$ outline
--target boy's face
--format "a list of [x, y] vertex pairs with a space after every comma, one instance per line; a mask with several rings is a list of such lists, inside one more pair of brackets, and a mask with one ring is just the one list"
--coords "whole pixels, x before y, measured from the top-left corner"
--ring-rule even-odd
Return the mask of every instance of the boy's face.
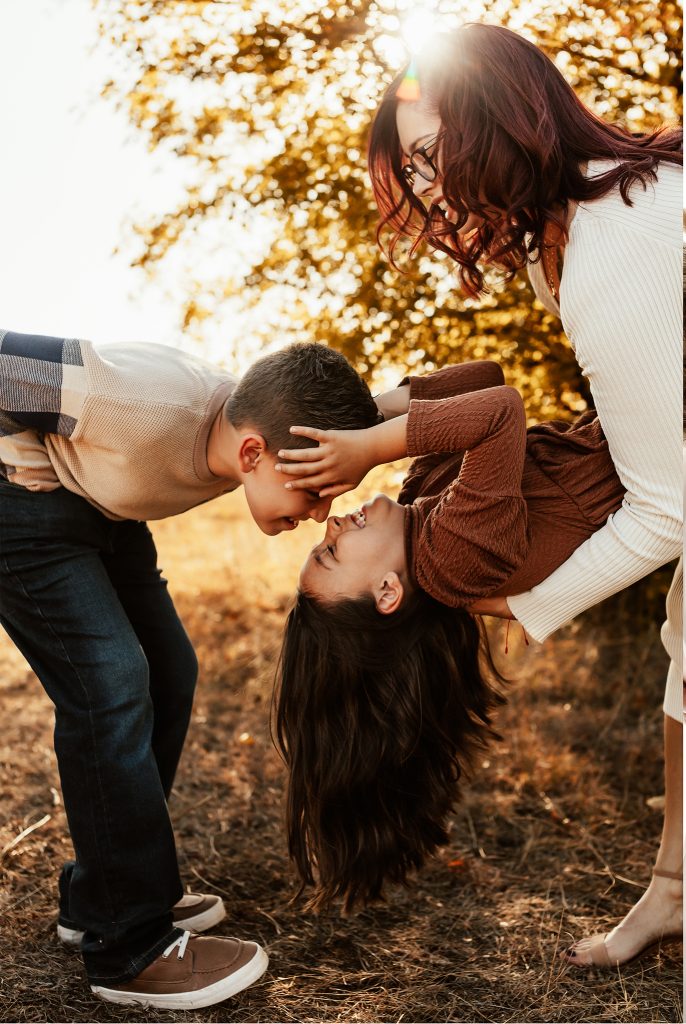
[[264, 450], [250, 472], [243, 477], [245, 495], [252, 517], [262, 532], [270, 536], [276, 535], [283, 531], [295, 529], [301, 520], [311, 519], [321, 523], [327, 518], [332, 502], [331, 498], [320, 498], [315, 491], [287, 490], [284, 485], [289, 478], [275, 470], [276, 457]]

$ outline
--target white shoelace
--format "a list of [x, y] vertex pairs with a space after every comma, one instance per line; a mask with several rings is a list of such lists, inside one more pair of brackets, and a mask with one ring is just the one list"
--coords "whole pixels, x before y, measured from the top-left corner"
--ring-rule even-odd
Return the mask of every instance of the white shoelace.
[[185, 954], [188, 941], [191, 935], [190, 931], [186, 930], [180, 937], [176, 939], [166, 948], [162, 954], [162, 956], [166, 959], [177, 946], [179, 950], [177, 959], [182, 960]]

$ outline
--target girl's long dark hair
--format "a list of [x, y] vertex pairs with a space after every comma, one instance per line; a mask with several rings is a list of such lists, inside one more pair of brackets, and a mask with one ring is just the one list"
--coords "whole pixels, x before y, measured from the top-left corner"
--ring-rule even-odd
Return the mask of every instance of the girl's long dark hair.
[[[650, 134], [634, 135], [618, 125], [607, 124], [581, 102], [554, 63], [538, 47], [506, 28], [475, 22], [436, 37], [417, 62], [421, 95], [443, 123], [439, 143], [443, 196], [458, 215], [458, 225], [449, 224], [435, 206], [428, 212], [401, 174], [403, 159], [396, 123], [397, 91], [407, 72], [400, 73], [387, 90], [373, 122], [368, 149], [369, 173], [381, 217], [377, 234], [380, 242], [384, 229], [391, 230], [390, 260], [402, 236], [414, 238], [413, 252], [423, 239], [458, 262], [461, 285], [466, 293], [475, 297], [484, 290], [482, 265], [490, 261], [507, 269], [509, 278], [542, 250], [546, 222], [555, 222], [563, 231], [568, 202], [594, 200], [618, 186], [625, 204], [631, 205], [630, 186], [655, 181], [659, 161], [682, 165], [682, 130], [664, 127]], [[616, 166], [591, 179], [583, 177], [582, 166], [595, 158], [616, 161]], [[485, 218], [484, 224], [467, 239], [456, 233], [471, 212]]]
[[504, 681], [493, 665], [482, 621], [463, 610], [448, 608], [419, 590], [392, 616], [379, 613], [371, 596], [323, 604], [300, 592], [287, 619], [275, 693], [277, 742], [288, 767], [287, 826], [289, 850], [304, 886], [316, 886], [309, 905], [318, 909], [341, 897], [346, 909], [381, 897], [384, 880], [400, 883], [447, 839], [447, 818], [458, 797], [459, 780], [477, 752], [496, 734], [491, 727], [491, 711], [503, 700], [493, 681]]

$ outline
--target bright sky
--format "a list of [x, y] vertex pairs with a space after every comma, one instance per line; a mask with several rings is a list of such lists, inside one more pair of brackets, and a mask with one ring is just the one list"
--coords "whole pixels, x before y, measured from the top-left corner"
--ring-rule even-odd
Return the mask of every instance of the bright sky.
[[[182, 193], [180, 185], [184, 168], [147, 151], [143, 138], [130, 127], [125, 114], [99, 96], [103, 84], [112, 72], [107, 56], [95, 48], [98, 20], [89, 0], [4, 0], [0, 5], [0, 131], [4, 153], [0, 175], [0, 229], [3, 243], [0, 253], [1, 327], [21, 331], [87, 338], [95, 342], [146, 340], [192, 348], [196, 346], [178, 327], [178, 310], [160, 286], [127, 265], [126, 256], [113, 253], [130, 222], [173, 207]], [[227, 332], [238, 336], [237, 349], [249, 364], [256, 352], [248, 351], [249, 319], [233, 309], [229, 321], [213, 323], [204, 353], [219, 362], [229, 350]], [[405, 47], [398, 37], [385, 39], [399, 64], [404, 58]], [[233, 237], [221, 262], [240, 259], [241, 242]], [[173, 289], [174, 272], [170, 266], [162, 276]], [[407, 0], [398, 0], [400, 9], [407, 7]]]
[[[143, 138], [130, 127], [125, 114], [99, 96], [103, 84], [113, 72], [107, 55], [95, 48], [98, 20], [89, 0], [4, 0], [0, 4], [0, 134], [4, 149], [0, 182], [0, 261], [1, 327], [21, 331], [87, 338], [95, 342], [146, 340], [196, 349], [196, 343], [178, 327], [178, 308], [159, 285], [128, 266], [126, 256], [114, 252], [131, 221], [173, 208], [181, 194], [183, 167], [148, 152]], [[208, 329], [204, 355], [219, 362], [251, 362], [257, 352], [250, 348], [250, 319], [235, 307]], [[234, 238], [213, 257], [214, 269], [229, 273], [232, 261], [239, 262], [248, 240]], [[398, 36], [383, 38], [398, 64], [407, 51]], [[183, 267], [168, 265], [162, 277], [168, 289], [183, 278]], [[399, 11], [407, 8], [408, 0], [398, 0]]]
[[[4, 148], [0, 179], [0, 294], [2, 299], [0, 327], [22, 331], [86, 338], [96, 342], [148, 340], [197, 350], [196, 342], [178, 326], [178, 307], [160, 285], [128, 266], [126, 256], [114, 252], [130, 223], [173, 208], [182, 195], [183, 165], [148, 152], [143, 138], [130, 125], [125, 114], [99, 96], [103, 84], [113, 72], [108, 56], [97, 48], [97, 18], [89, 0], [1, 0], [0, 5], [0, 134]], [[251, 314], [238, 309], [239, 295], [231, 307], [208, 323], [203, 354], [241, 373], [258, 352], [251, 344]], [[431, 27], [431, 16], [408, 0], [398, 0], [399, 23], [394, 34], [379, 37], [390, 61], [399, 65], [405, 57], [408, 38], [417, 37], [419, 23]], [[247, 247], [268, 236], [268, 225], [256, 224], [252, 239], [223, 233], [218, 249], [207, 255], [213, 272], [227, 275], [248, 256]], [[170, 292], [187, 279], [180, 259], [165, 262], [161, 278]], [[462, 1], [457, 5], [474, 16], [481, 4]], [[401, 14], [411, 9], [410, 22]]]
[[121, 340], [147, 340], [176, 345], [182, 341], [172, 309], [159, 288], [147, 282], [141, 273], [128, 268], [125, 257], [112, 254], [121, 239], [123, 224], [135, 210], [163, 209], [179, 192], [179, 177], [168, 165], [162, 173], [159, 162], [128, 126], [125, 115], [97, 96], [109, 70], [105, 60], [91, 51], [97, 36], [95, 15], [88, 0], [5, 0], [0, 5], [0, 137], [3, 141], [0, 201], [0, 262], [1, 326], [13, 330], [87, 338], [99, 343]]

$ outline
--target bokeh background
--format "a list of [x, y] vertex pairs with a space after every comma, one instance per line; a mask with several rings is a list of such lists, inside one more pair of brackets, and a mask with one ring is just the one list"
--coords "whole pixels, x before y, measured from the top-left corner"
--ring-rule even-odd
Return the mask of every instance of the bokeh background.
[[[496, 275], [479, 303], [461, 298], [448, 262], [425, 253], [397, 274], [375, 247], [376, 218], [365, 168], [366, 132], [379, 96], [407, 57], [408, 45], [436, 26], [479, 18], [511, 26], [544, 47], [579, 93], [601, 115], [642, 132], [680, 117], [681, 15], [676, 3], [511, 1], [418, 4], [356, 0], [9, 0], [1, 5], [0, 295], [6, 328], [88, 338], [97, 343], [140, 339], [183, 347], [241, 373], [257, 355], [293, 340], [319, 340], [341, 349], [378, 389], [406, 373], [486, 355], [498, 358], [526, 398], [530, 419], [574, 416], [590, 400], [559, 324], [536, 302], [524, 276], [504, 288]], [[624, 915], [647, 882], [661, 824], [661, 693], [667, 662], [658, 637], [670, 572], [659, 573], [581, 617], [538, 648], [511, 630], [507, 657], [501, 624], [492, 624], [491, 642], [511, 684], [499, 723], [504, 740], [486, 755], [452, 822], [451, 843], [406, 892], [389, 892], [387, 903], [349, 919], [305, 915], [288, 901], [296, 890], [282, 831], [283, 771], [269, 740], [269, 702], [281, 627], [301, 558], [322, 530], [312, 524], [267, 541], [248, 518], [239, 492], [153, 527], [160, 559], [202, 664], [195, 713], [171, 808], [186, 883], [223, 894], [230, 910], [225, 932], [254, 936], [269, 947], [273, 967], [260, 984], [228, 1004], [192, 1015], [117, 1009], [91, 999], [75, 955], [59, 948], [54, 937], [57, 872], [70, 847], [52, 744], [52, 707], [23, 659], [0, 633], [0, 925], [3, 937], [0, 1020], [25, 1021], [211, 1020], [216, 1021], [681, 1021], [679, 954], [662, 950], [609, 977], [564, 971], [555, 954], [573, 937]], [[382, 485], [396, 488], [402, 465], [339, 500], [344, 512]]]
[[511, 382], [523, 390], [532, 417], [574, 413], [589, 399], [556, 320], [535, 305], [525, 276], [505, 288], [493, 274], [489, 297], [467, 302], [458, 294], [449, 262], [433, 254], [407, 263], [407, 276], [392, 272], [375, 244], [376, 215], [365, 167], [366, 138], [371, 115], [384, 88], [407, 59], [408, 49], [432, 29], [477, 19], [506, 24], [543, 46], [577, 91], [601, 115], [641, 132], [680, 118], [681, 14], [674, 3], [545, 0], [442, 0], [424, 5], [404, 0], [211, 0], [25, 0], [0, 7], [0, 52], [5, 88], [0, 124], [8, 149], [3, 168], [3, 237], [1, 260], [4, 314], [13, 328], [71, 334], [99, 341], [140, 338], [191, 347], [239, 372], [263, 350], [294, 340], [320, 340], [341, 349], [375, 382], [395, 366], [430, 369], [456, 358], [498, 354]]

